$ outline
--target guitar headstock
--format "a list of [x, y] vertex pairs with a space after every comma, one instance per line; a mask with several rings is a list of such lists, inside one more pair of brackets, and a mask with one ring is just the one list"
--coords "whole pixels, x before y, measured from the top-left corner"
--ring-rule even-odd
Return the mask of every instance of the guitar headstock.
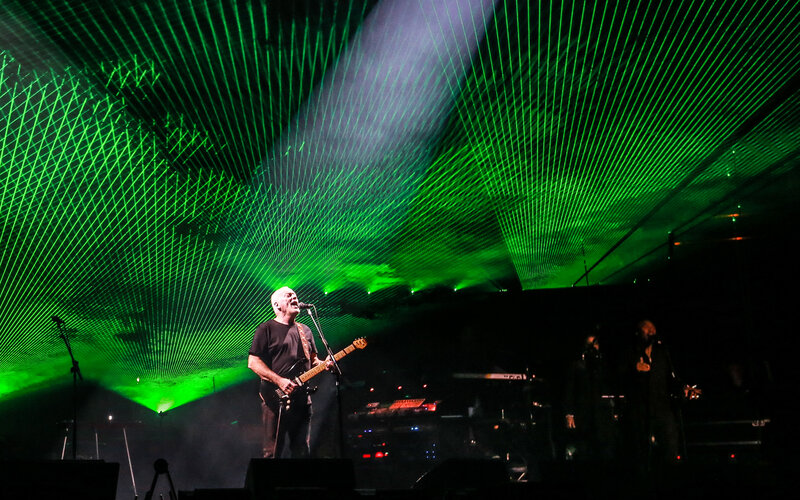
[[367, 343], [365, 339], [365, 338], [362, 337], [357, 339], [353, 342], [354, 347], [358, 349], [362, 349], [366, 347]]

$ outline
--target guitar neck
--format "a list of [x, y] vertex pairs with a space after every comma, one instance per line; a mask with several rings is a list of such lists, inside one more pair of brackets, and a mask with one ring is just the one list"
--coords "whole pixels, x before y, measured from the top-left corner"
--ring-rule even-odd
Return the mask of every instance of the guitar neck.
[[[316, 366], [305, 372], [298, 377], [300, 381], [304, 383], [320, 373], [326, 369], [326, 363], [321, 363]], [[334, 360], [338, 361], [350, 353], [356, 348], [354, 344], [349, 345], [349, 346], [334, 354]]]

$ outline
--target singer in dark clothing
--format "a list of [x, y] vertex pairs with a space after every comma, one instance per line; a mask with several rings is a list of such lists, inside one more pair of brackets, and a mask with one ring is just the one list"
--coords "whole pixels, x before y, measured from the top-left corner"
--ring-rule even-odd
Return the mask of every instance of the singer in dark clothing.
[[566, 379], [564, 405], [565, 419], [568, 434], [575, 448], [574, 457], [580, 459], [609, 460], [614, 457], [615, 449], [614, 400], [604, 396], [610, 393], [609, 373], [600, 346], [598, 336], [590, 335], [584, 339], [584, 346], [578, 359], [571, 363]]
[[[625, 359], [624, 374], [626, 386], [623, 419], [626, 441], [631, 459], [639, 466], [646, 467], [655, 463], [666, 463], [676, 461], [679, 454], [680, 433], [676, 403], [680, 399], [681, 385], [675, 373], [668, 349], [657, 339], [655, 326], [650, 320], [643, 320], [637, 326], [637, 343]], [[692, 388], [684, 387], [684, 395], [688, 396]]]
[[310, 435], [311, 399], [306, 390], [293, 382], [293, 378], [323, 362], [317, 358], [317, 350], [310, 328], [294, 321], [301, 309], [296, 294], [286, 286], [274, 292], [271, 299], [276, 318], [259, 325], [256, 330], [249, 353], [248, 367], [262, 379], [260, 391], [264, 429], [263, 455], [266, 459], [280, 457], [285, 443], [288, 443], [292, 459], [310, 457]]

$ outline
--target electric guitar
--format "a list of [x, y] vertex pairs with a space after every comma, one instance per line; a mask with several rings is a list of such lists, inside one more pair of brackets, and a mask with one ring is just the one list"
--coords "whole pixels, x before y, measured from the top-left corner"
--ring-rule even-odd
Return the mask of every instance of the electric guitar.
[[[305, 388], [305, 383], [314, 377], [327, 369], [327, 363], [323, 362], [302, 373], [297, 373], [303, 371], [300, 367], [307, 361], [303, 358], [290, 368], [284, 377], [289, 379], [298, 386], [293, 392], [291, 396], [287, 394], [273, 384], [262, 383], [260, 392], [262, 399], [266, 402], [279, 401], [288, 407], [291, 403], [292, 399], [300, 395], [307, 395], [309, 392]], [[352, 344], [334, 354], [333, 358], [337, 362], [344, 357], [357, 349], [364, 349], [368, 343], [363, 337], [355, 340]]]

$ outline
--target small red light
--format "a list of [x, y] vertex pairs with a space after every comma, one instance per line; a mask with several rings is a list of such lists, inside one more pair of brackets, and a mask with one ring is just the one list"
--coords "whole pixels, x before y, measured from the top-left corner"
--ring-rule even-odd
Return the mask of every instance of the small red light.
[[366, 459], [371, 458], [371, 454], [364, 454], [363, 453], [362, 458]]
[[428, 385], [427, 384], [423, 384], [423, 388], [427, 388]]
[[379, 451], [375, 453], [375, 458], [383, 458], [385, 456], [383, 452]]
[[398, 390], [402, 390], [402, 386], [398, 386], [397, 389]]
[[735, 459], [735, 454], [731, 453], [733, 454], [730, 454], [730, 458], [733, 459]]
[[682, 458], [679, 454], [676, 458], [677, 460], [681, 460]]
[[674, 244], [674, 246], [678, 246], [682, 244], [681, 243], [680, 241], [676, 241], [672, 244]]

